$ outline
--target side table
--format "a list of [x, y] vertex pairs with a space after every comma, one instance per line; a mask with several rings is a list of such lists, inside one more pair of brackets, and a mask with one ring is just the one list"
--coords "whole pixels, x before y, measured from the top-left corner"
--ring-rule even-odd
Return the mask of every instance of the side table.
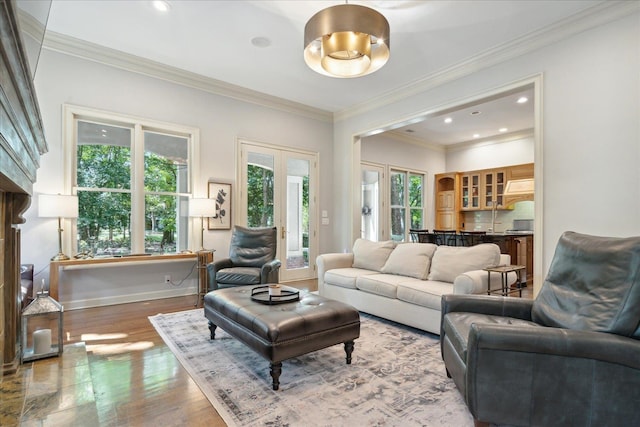
[[[521, 273], [526, 270], [526, 266], [520, 265], [497, 265], [499, 266], [488, 267], [483, 270], [488, 272], [487, 295], [491, 295], [493, 293], [499, 293], [503, 296], [507, 296], [513, 293], [518, 292], [520, 298], [522, 296]], [[501, 289], [491, 289], [491, 273], [497, 273], [501, 275]], [[515, 272], [517, 276], [517, 282], [516, 280], [517, 288], [515, 289], [510, 289], [508, 282], [508, 273]]]
[[196, 252], [198, 261], [197, 265], [198, 275], [198, 292], [197, 299], [195, 305], [197, 307], [208, 291], [208, 278], [207, 265], [213, 261], [213, 250], [200, 249]]

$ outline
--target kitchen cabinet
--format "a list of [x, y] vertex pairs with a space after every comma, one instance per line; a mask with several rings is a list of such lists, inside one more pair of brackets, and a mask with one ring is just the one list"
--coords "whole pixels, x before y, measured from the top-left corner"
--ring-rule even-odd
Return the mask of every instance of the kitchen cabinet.
[[481, 186], [480, 182], [481, 176], [480, 172], [468, 172], [470, 173], [463, 174], [461, 180], [461, 210], [480, 210], [480, 199], [481, 201], [480, 192]]
[[458, 199], [457, 192], [459, 177], [458, 173], [444, 173], [435, 176], [436, 197], [435, 200], [436, 208], [435, 229], [448, 230], [457, 230], [459, 221], [459, 210], [456, 202]]
[[488, 210], [497, 209], [504, 209], [504, 197], [503, 197], [506, 181], [506, 169], [490, 169], [492, 170], [487, 170], [482, 173], [482, 182], [481, 193], [482, 209]]

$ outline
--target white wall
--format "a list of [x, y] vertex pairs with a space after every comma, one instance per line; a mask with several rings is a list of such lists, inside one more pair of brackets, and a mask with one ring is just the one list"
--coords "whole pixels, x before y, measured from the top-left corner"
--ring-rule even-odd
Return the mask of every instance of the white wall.
[[[236, 141], [238, 137], [283, 146], [296, 147], [319, 153], [321, 185], [319, 191], [319, 208], [334, 213], [329, 194], [332, 189], [332, 124], [326, 121], [317, 120], [228, 98], [47, 50], [42, 52], [35, 84], [50, 152], [43, 156], [33, 194], [62, 192], [64, 187], [62, 168], [62, 105], [66, 103], [200, 128], [200, 177], [195, 181], [194, 195], [205, 196], [209, 179], [233, 183], [236, 191]], [[118, 298], [125, 294], [140, 297], [154, 289], [166, 293], [193, 292], [196, 280], [190, 280], [187, 290], [176, 290], [164, 284], [164, 271], [145, 276], [138, 266], [124, 269], [108, 269], [108, 281], [103, 283], [83, 282], [87, 278], [76, 272], [67, 275], [61, 297], [62, 303], [83, 300]], [[35, 205], [26, 212], [27, 223], [22, 226], [22, 262], [35, 264], [35, 271], [43, 270], [36, 279], [44, 278], [48, 281], [48, 260], [57, 250], [57, 221], [38, 218]], [[230, 231], [205, 231], [205, 247], [216, 248], [216, 257], [225, 257], [228, 252]], [[190, 269], [189, 263], [171, 264], [174, 277], [183, 277]], [[320, 232], [319, 251], [324, 252], [331, 245], [329, 233]], [[104, 290], [110, 282], [123, 283], [123, 288], [111, 294]], [[87, 288], [93, 288], [94, 292], [88, 292]]]
[[509, 166], [534, 162], [534, 140], [532, 136], [503, 141], [487, 141], [469, 146], [468, 145], [458, 148], [449, 149], [446, 154], [446, 172], [468, 171]]
[[[543, 185], [542, 195], [537, 194], [536, 206], [542, 209], [543, 230], [538, 230], [536, 244], [542, 246], [537, 264], [546, 274], [557, 240], [563, 231], [570, 230], [598, 235], [625, 236], [640, 235], [640, 131], [638, 119], [640, 112], [640, 15], [636, 12], [624, 18], [595, 28], [503, 63], [480, 70], [467, 76], [396, 102], [338, 122], [334, 124], [335, 202], [343, 213], [342, 219], [334, 222], [334, 249], [341, 251], [350, 247], [357, 218], [353, 213], [358, 202], [354, 192], [357, 182], [353, 177], [354, 165], [359, 164], [359, 145], [353, 143], [353, 136], [389, 125], [389, 117], [397, 117], [399, 121], [442, 106], [524, 80], [539, 73], [543, 74], [542, 101], [542, 158], [535, 158], [536, 165], [543, 167], [541, 175], [536, 177]], [[352, 183], [347, 191], [345, 183]]]

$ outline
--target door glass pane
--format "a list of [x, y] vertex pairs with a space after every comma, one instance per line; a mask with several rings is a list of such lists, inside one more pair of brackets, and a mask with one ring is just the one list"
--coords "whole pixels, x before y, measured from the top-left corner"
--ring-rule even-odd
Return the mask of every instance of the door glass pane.
[[274, 227], [274, 159], [272, 155], [260, 153], [248, 152], [247, 177], [247, 227]]
[[424, 175], [410, 174], [409, 196], [410, 218], [410, 228], [423, 229], [423, 220], [424, 202], [423, 193]]
[[286, 238], [286, 269], [308, 268], [309, 264], [309, 172], [309, 161], [305, 160], [291, 158], [287, 160], [287, 187]]
[[405, 232], [406, 228], [405, 221], [406, 215], [405, 202], [405, 188], [406, 174], [402, 172], [393, 172], [392, 170], [390, 180], [391, 220], [391, 239], [395, 241], [403, 241], [405, 237]]
[[368, 240], [374, 241], [378, 240], [379, 203], [380, 193], [380, 172], [373, 170], [362, 170], [361, 195], [362, 206], [361, 207], [362, 216], [361, 225], [361, 237]]

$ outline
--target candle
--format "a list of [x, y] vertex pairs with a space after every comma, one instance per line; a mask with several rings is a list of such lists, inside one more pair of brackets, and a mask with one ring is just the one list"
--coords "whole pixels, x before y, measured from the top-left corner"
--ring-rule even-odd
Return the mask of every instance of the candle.
[[34, 354], [40, 354], [49, 353], [51, 350], [51, 329], [40, 329], [33, 332]]
[[269, 285], [269, 295], [274, 296], [280, 296], [281, 294], [281, 289], [280, 285]]

